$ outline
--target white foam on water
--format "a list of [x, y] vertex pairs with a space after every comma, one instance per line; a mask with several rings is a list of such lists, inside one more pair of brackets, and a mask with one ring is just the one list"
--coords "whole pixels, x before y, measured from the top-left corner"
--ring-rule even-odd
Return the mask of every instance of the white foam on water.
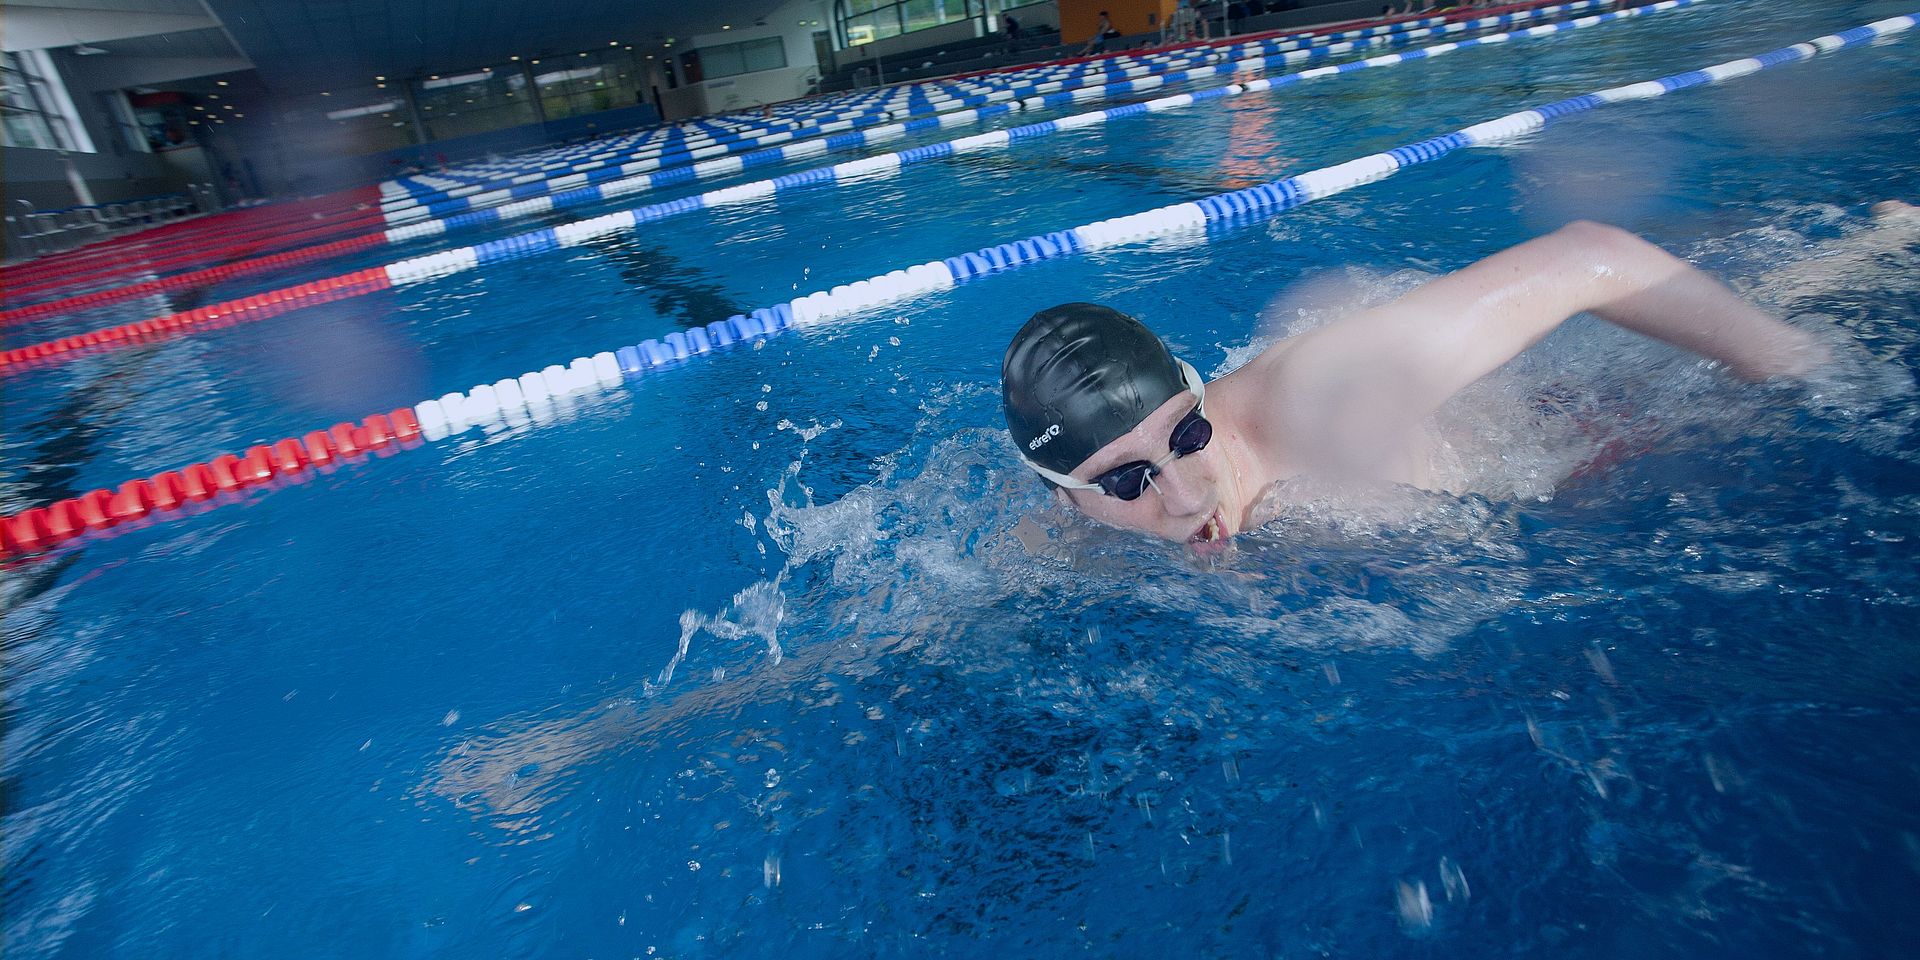
[[[830, 704], [842, 678], [930, 671], [1064, 721], [1109, 724], [1119, 704], [1135, 705], [1158, 723], [1208, 723], [1202, 690], [1215, 685], [1257, 701], [1283, 659], [1321, 660], [1349, 651], [1403, 651], [1436, 656], [1483, 624], [1522, 608], [1547, 614], [1614, 599], [1609, 591], [1543, 592], [1529, 515], [1575, 513], [1548, 553], [1582, 538], [1578, 510], [1600, 516], [1635, 487], [1639, 460], [1700, 461], [1739, 476], [1739, 459], [1814, 435], [1912, 456], [1912, 378], [1879, 357], [1894, 332], [1837, 305], [1855, 295], [1910, 297], [1919, 281], [1908, 275], [1912, 244], [1851, 216], [1800, 211], [1776, 224], [1683, 251], [1799, 324], [1833, 333], [1840, 360], [1810, 385], [1740, 385], [1709, 363], [1586, 318], [1575, 321], [1525, 357], [1471, 388], [1434, 418], [1432, 468], [1444, 491], [1394, 487], [1357, 491], [1303, 477], [1276, 491], [1275, 518], [1216, 557], [1097, 525], [1067, 510], [1020, 464], [998, 423], [998, 383], [972, 382], [926, 392], [912, 439], [848, 479], [834, 423], [785, 424], [768, 442], [798, 447], [765, 494], [765, 512], [745, 525], [779, 555], [776, 572], [745, 576], [729, 602], [680, 615], [680, 647], [633, 696], [560, 721], [533, 723], [447, 758], [434, 789], [481, 796], [495, 813], [533, 810], [544, 788], [513, 771], [657, 737], [694, 717], [797, 696]], [[1432, 277], [1432, 273], [1351, 271], [1302, 289], [1267, 312], [1269, 332], [1226, 346], [1214, 377], [1255, 356], [1270, 339], [1327, 322], [1342, 305], [1380, 302]], [[1700, 574], [1703, 588], [1740, 593], [1763, 588], [1780, 561], [1766, 544], [1716, 543], [1722, 569]], [[1687, 523], [1744, 524], [1746, 517], [1674, 490], [1674, 509]], [[1401, 915], [1417, 927], [1435, 906], [1413, 881]], [[1466, 877], [1444, 864], [1433, 891], [1464, 899]], [[1566, 759], [1604, 792], [1611, 777], [1600, 760]], [[1871, 490], [1849, 494], [1842, 476], [1833, 496], [1886, 510]], [[1818, 529], [1782, 533], [1817, 543]]]

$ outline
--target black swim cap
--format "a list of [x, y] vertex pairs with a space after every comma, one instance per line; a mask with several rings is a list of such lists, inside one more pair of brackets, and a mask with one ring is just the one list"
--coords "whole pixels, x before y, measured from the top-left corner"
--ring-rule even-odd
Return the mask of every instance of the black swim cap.
[[1087, 303], [1068, 303], [1036, 313], [1015, 336], [1003, 360], [1003, 406], [1010, 433], [1027, 459], [1049, 470], [1067, 474], [1108, 443], [1132, 430], [1169, 398], [1187, 389], [1178, 364], [1166, 346], [1140, 321], [1111, 308]]

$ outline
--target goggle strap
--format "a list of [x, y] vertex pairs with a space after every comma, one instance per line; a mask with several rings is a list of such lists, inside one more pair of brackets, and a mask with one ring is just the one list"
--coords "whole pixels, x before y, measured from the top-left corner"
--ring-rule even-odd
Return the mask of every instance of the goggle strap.
[[1065, 474], [1050, 470], [1038, 464], [1021, 454], [1021, 459], [1033, 470], [1043, 478], [1061, 487], [1088, 490], [1103, 490], [1098, 484], [1082, 481]]

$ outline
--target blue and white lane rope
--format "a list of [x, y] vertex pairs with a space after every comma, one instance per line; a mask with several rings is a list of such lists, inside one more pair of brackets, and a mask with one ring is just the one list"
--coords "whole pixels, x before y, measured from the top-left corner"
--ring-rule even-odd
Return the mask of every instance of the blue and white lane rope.
[[[604, 161], [633, 151], [635, 142], [675, 136], [683, 147], [706, 145], [717, 139], [731, 139], [800, 130], [812, 124], [848, 119], [897, 117], [896, 107], [909, 106], [916, 113], [958, 102], [972, 105], [983, 101], [975, 95], [994, 95], [1007, 78], [1026, 78], [1033, 82], [1101, 74], [1116, 81], [1145, 74], [1140, 65], [1177, 60], [1187, 62], [1222, 51], [1289, 42], [1323, 44], [1405, 31], [1446, 22], [1459, 16], [1459, 11], [1449, 15], [1407, 20], [1344, 31], [1297, 30], [1139, 55], [1122, 54], [1068, 65], [1046, 64], [991, 74], [989, 79], [951, 78], [809, 101], [795, 109], [777, 108], [775, 121], [741, 121], [718, 117], [580, 144], [557, 146], [518, 156], [511, 161], [467, 165], [438, 175], [418, 175], [380, 184], [385, 199], [419, 191], [402, 184], [419, 181], [429, 194], [437, 187], [472, 192], [473, 185], [486, 179], [511, 178], [511, 183], [524, 183], [541, 172], [566, 172], [567, 164], [546, 163], [547, 158], [579, 162]], [[1519, 21], [1534, 15], [1531, 8], [1507, 8], [1504, 12]], [[1586, 7], [1608, 6], [1615, 0], [1597, 0]], [[528, 164], [544, 164], [530, 174]], [[688, 125], [695, 128], [695, 136], [686, 135]]]
[[[1450, 18], [1441, 16], [1338, 32], [1295, 31], [1279, 35], [1228, 41], [1198, 47], [1136, 56], [1127, 54], [1069, 65], [1044, 64], [993, 74], [991, 80], [940, 80], [846, 96], [862, 101], [850, 109], [844, 104], [833, 106], [813, 101], [822, 108], [800, 113], [800, 121], [784, 116], [774, 121], [728, 123], [722, 118], [679, 124], [645, 133], [604, 139], [583, 145], [566, 145], [522, 155], [509, 162], [469, 165], [436, 175], [416, 175], [380, 184], [384, 201], [405, 204], [407, 195], [429, 195], [441, 190], [456, 197], [492, 186], [522, 184], [543, 173], [570, 172], [570, 165], [651, 156], [637, 152], [663, 136], [678, 136], [677, 145], [687, 149], [754, 136], [794, 133], [811, 125], [880, 116], [902, 106], [915, 107], [914, 113], [936, 111], [952, 105], [976, 105], [986, 98], [1005, 99], [1000, 91], [1012, 78], [1033, 84], [1099, 74], [1115, 80], [1145, 74], [1138, 65], [1173, 61], [1188, 62], [1212, 55], [1216, 51], [1287, 42], [1325, 44], [1445, 23]], [[698, 128], [694, 137], [684, 134], [687, 126]], [[1527, 10], [1509, 12], [1525, 17]]]
[[[876, 145], [925, 129], [959, 125], [1006, 112], [1133, 95], [1165, 85], [1222, 76], [1259, 73], [1272, 68], [1380, 46], [1402, 46], [1416, 40], [1607, 5], [1612, 0], [1578, 0], [1572, 3], [1360, 40], [1196, 67], [1169, 75], [1127, 80], [1094, 88], [1006, 102], [756, 151], [743, 155], [710, 159], [667, 171], [624, 176], [625, 167], [610, 167], [514, 189], [491, 198], [497, 205], [391, 227], [385, 232], [388, 244], [398, 244], [474, 226], [600, 203], [606, 200], [703, 179], [728, 176], [750, 168]], [[1438, 45], [1439, 52], [1553, 33], [1627, 17], [1646, 7]], [[1379, 57], [1306, 72], [1303, 78], [1391, 64], [1400, 60]], [[1048, 121], [1057, 124], [1100, 122], [1094, 113]], [[1045, 123], [1003, 131], [1016, 137], [1038, 135]], [[429, 207], [444, 212], [478, 198], [472, 195]], [[1399, 55], [1400, 59], [1416, 59], [1439, 54], [1417, 50]], [[1201, 99], [1222, 94], [1203, 90], [1192, 96]]]
[[1287, 87], [1303, 81], [1409, 62], [1485, 45], [1502, 44], [1515, 37], [1549, 36], [1588, 27], [1700, 5], [1709, 0], [1665, 0], [1656, 4], [1452, 42], [1346, 63], [1065, 117], [803, 171], [518, 234], [493, 241], [399, 261], [384, 268], [392, 285], [401, 286], [580, 244], [687, 213], [755, 201], [800, 189], [843, 184], [871, 174], [887, 175], [900, 168], [962, 154], [1006, 148], [1052, 134], [1101, 124], [1112, 120], [1166, 111], [1247, 93]]
[[422, 402], [413, 407], [426, 440], [435, 441], [495, 422], [528, 418], [530, 400], [622, 384], [627, 377], [745, 341], [906, 300], [1015, 267], [1174, 234], [1189, 234], [1204, 239], [1208, 225], [1234, 226], [1383, 179], [1409, 166], [1430, 162], [1460, 149], [1509, 142], [1570, 116], [1611, 104], [1656, 98], [1678, 90], [1723, 82], [1912, 30], [1920, 21], [1918, 13], [1883, 20], [1758, 55], [1558, 101], [1483, 122], [1450, 133], [1259, 186], [1058, 231], [910, 267], [685, 331], [526, 374]]
[[[483, 244], [405, 260], [320, 282], [318, 290], [288, 289], [195, 309], [194, 326], [225, 316], [260, 319], [286, 311], [259, 312], [265, 303], [296, 304], [317, 295], [330, 303], [344, 296], [356, 296], [526, 257], [700, 209], [755, 201], [776, 193], [816, 186], [835, 186], [863, 174], [891, 175], [897, 168], [974, 150], [995, 149], [1054, 133], [1128, 116], [1141, 115], [1268, 87], [1238, 84], [1054, 120], [793, 174], [773, 180], [734, 187], [517, 235]], [[1648, 7], [1521, 31], [1541, 35], [1681, 7], [1706, 0], [1674, 0], [1663, 7]], [[1377, 65], [1390, 65], [1420, 56], [1392, 55], [1358, 63], [1301, 72], [1298, 76], [1329, 76]], [[101, 338], [93, 345], [129, 345], [145, 341], [146, 336], [114, 336], [140, 327], [139, 323], [90, 333]], [[1505, 34], [1485, 36], [1424, 49], [1454, 50], [1507, 40]], [[28, 347], [56, 347], [43, 356], [76, 354], [71, 337]], [[149, 319], [167, 330], [187, 329], [175, 323], [183, 313]], [[1274, 86], [1295, 83], [1296, 76], [1281, 76], [1272, 79]], [[377, 274], [383, 282], [371, 285], [361, 274]], [[88, 335], [77, 337], [83, 345]]]
[[[727, 175], [742, 168], [725, 160], [729, 155], [816, 136], [843, 134], [832, 146], [841, 149], [857, 147], [866, 142], [855, 129], [922, 113], [941, 113], [955, 108], [1012, 101], [1024, 94], [1057, 92], [1066, 87], [1082, 88], [1078, 80], [1097, 71], [1082, 71], [1068, 75], [1043, 74], [1014, 88], [989, 90], [978, 96], [927, 98], [920, 109], [877, 112], [851, 119], [838, 119], [809, 128], [796, 127], [721, 138], [685, 138], [668, 143], [597, 153], [576, 162], [542, 165], [538, 171], [503, 173], [488, 181], [472, 180], [454, 174], [409, 179], [405, 192], [389, 191], [381, 206], [388, 223], [403, 224], [628, 176], [707, 161], [696, 178]], [[1205, 60], [1210, 54], [1196, 53], [1171, 63], [1122, 71], [1097, 70], [1100, 79], [1125, 78]], [[1075, 98], [1057, 95], [1051, 103], [1013, 103], [992, 113], [1075, 102]], [[901, 131], [890, 129], [871, 133], [878, 140]], [[681, 173], [663, 182], [680, 183], [694, 178]], [[919, 123], [911, 130], [965, 121], [950, 120], [943, 124]], [[784, 158], [775, 154], [758, 158], [764, 163]], [[541, 189], [540, 182], [558, 180], [550, 189]]]
[[[917, 130], [957, 125], [1004, 112], [1048, 108], [1143, 92], [1171, 83], [1249, 72], [1381, 46], [1406, 44], [1423, 37], [1497, 27], [1611, 5], [1615, 0], [1577, 0], [1463, 21], [1431, 18], [1347, 33], [1299, 38], [1277, 38], [1198, 48], [1176, 59], [1083, 73], [1064, 79], [1039, 78], [963, 100], [942, 100], [935, 115], [860, 131], [849, 121], [830, 123], [809, 131], [787, 131], [695, 147], [687, 144], [608, 159], [598, 158], [557, 170], [548, 169], [483, 183], [468, 183], [440, 192], [395, 196], [381, 202], [387, 223], [397, 227], [530, 200], [566, 191], [569, 206], [600, 198], [596, 191], [617, 195], [736, 173], [745, 168], [881, 143]], [[811, 134], [826, 135], [823, 148], [820, 140], [792, 141]], [[1086, 75], [1094, 75], [1102, 83], [1078, 83]], [[1233, 59], [1254, 50], [1263, 56]], [[948, 109], [963, 102], [973, 109]], [[491, 222], [490, 218], [481, 213], [476, 222]]]
[[[1059, 106], [1140, 92], [1169, 83], [1239, 72], [1256, 72], [1267, 67], [1340, 54], [1380, 44], [1376, 37], [1404, 36], [1392, 42], [1405, 43], [1421, 37], [1502, 26], [1553, 15], [1608, 6], [1615, 0], [1578, 0], [1572, 3], [1521, 10], [1467, 21], [1430, 18], [1361, 30], [1307, 37], [1286, 37], [1197, 48], [1176, 59], [1151, 65], [1115, 66], [1096, 72], [1107, 84], [1078, 84], [1045, 76], [963, 101], [977, 106], [973, 111], [944, 112], [953, 99], [940, 104], [945, 115], [886, 125], [863, 133], [850, 122], [835, 122], [807, 132], [826, 135], [827, 150], [851, 149], [886, 141], [919, 129], [956, 125], [1003, 112]], [[597, 199], [596, 190], [607, 191], [601, 184], [633, 178], [611, 194], [615, 195], [735, 173], [744, 168], [825, 153], [816, 141], [757, 150], [798, 138], [806, 133], [790, 131], [695, 149], [677, 146], [672, 154], [643, 155], [616, 166], [605, 160], [588, 161], [557, 177], [529, 174], [484, 185], [465, 185], [436, 196], [421, 195], [383, 201], [383, 210], [389, 224], [402, 225], [539, 197], [557, 190], [568, 192], [568, 206]], [[1256, 58], [1219, 63], [1223, 50], [1230, 58], [1251, 49], [1269, 55], [1264, 65]], [[476, 222], [492, 222], [483, 212], [476, 211]], [[1204, 66], [1176, 72], [1174, 68], [1196, 63]], [[1284, 60], [1271, 55], [1296, 50]]]

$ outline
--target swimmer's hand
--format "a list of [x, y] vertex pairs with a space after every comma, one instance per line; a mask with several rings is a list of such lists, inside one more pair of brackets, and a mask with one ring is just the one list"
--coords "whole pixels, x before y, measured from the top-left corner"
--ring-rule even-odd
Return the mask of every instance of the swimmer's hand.
[[1777, 378], [1804, 378], [1832, 361], [1832, 351], [1828, 346], [1804, 331], [1773, 320], [1773, 325], [1763, 343], [1743, 352], [1736, 360], [1728, 360], [1728, 367], [1734, 375], [1747, 382], [1759, 382]]

